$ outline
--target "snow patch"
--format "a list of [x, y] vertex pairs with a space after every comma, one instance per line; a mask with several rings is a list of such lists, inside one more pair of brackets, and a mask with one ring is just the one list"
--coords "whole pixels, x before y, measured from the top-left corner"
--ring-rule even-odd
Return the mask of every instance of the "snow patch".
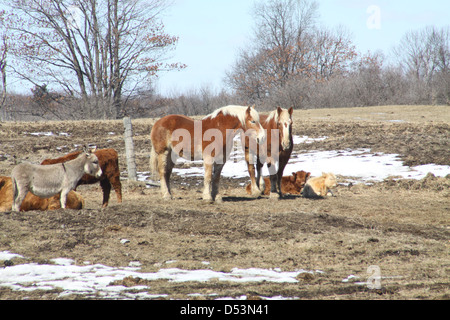
[[[22, 291], [45, 290], [52, 290], [58, 288], [63, 290], [60, 296], [75, 294], [81, 294], [94, 297], [100, 297], [113, 299], [142, 298], [150, 299], [168, 296], [163, 294], [150, 294], [146, 292], [135, 292], [139, 290], [148, 290], [149, 287], [140, 285], [129, 288], [118, 285], [112, 285], [113, 282], [122, 280], [126, 277], [136, 277], [150, 281], [162, 279], [175, 282], [184, 282], [191, 281], [206, 282], [212, 280], [236, 282], [240, 283], [251, 282], [258, 282], [295, 283], [299, 281], [295, 278], [301, 273], [313, 271], [300, 270], [288, 272], [284, 272], [279, 269], [270, 269], [252, 268], [246, 269], [234, 268], [229, 272], [220, 272], [208, 269], [198, 270], [185, 270], [177, 268], [164, 268], [156, 272], [144, 273], [138, 271], [141, 264], [135, 261], [128, 267], [111, 267], [99, 264], [79, 266], [74, 264], [73, 259], [61, 258], [51, 259], [54, 264], [38, 264], [34, 263], [11, 266], [0, 269], [0, 286]], [[19, 256], [5, 251], [0, 253], [0, 259], [9, 259]], [[133, 293], [127, 292], [132, 289]]]
[[[348, 149], [346, 150], [320, 151], [298, 152], [293, 152], [289, 161], [284, 170], [285, 175], [290, 175], [291, 173], [303, 170], [311, 173], [312, 176], [318, 176], [325, 172], [333, 172], [334, 174], [352, 178], [353, 182], [369, 183], [372, 181], [382, 181], [389, 177], [396, 177], [406, 179], [422, 179], [429, 173], [442, 177], [450, 174], [450, 166], [442, 165], [430, 164], [411, 167], [403, 165], [403, 162], [398, 154], [387, 154], [379, 152], [374, 153], [369, 149], [360, 149], [354, 150]], [[232, 150], [229, 160], [225, 164], [222, 171], [222, 176], [232, 178], [245, 178], [249, 177], [247, 164], [244, 159], [244, 154], [240, 145], [240, 141], [235, 139], [235, 145]], [[174, 168], [173, 173], [187, 177], [204, 177], [204, 169], [201, 161], [195, 161], [191, 162], [184, 159], [179, 159], [176, 163], [191, 164], [190, 168], [185, 166]], [[327, 137], [311, 138], [304, 136], [297, 136], [293, 135], [294, 144], [310, 143], [327, 139]], [[267, 177], [269, 173], [268, 167], [264, 165], [262, 174]], [[142, 175], [139, 179], [147, 179], [146, 175]]]

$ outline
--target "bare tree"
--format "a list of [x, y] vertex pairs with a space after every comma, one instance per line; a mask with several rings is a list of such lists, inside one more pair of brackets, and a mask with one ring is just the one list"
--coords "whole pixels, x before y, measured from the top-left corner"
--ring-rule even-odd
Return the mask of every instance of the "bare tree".
[[[252, 47], [241, 51], [235, 64], [226, 76], [226, 82], [238, 95], [246, 98], [249, 103], [258, 103], [274, 94], [280, 96], [280, 89], [285, 87], [289, 83], [289, 92], [293, 93], [292, 88], [304, 87], [305, 82], [300, 79], [312, 79], [323, 82], [336, 74], [343, 74], [357, 54], [351, 42], [349, 33], [342, 27], [332, 30], [316, 27], [317, 13], [317, 3], [306, 0], [271, 0], [266, 2], [261, 2], [256, 5], [254, 10], [255, 22], [255, 32]], [[291, 94], [290, 102], [294, 101], [295, 97]]]
[[318, 8], [317, 3], [306, 0], [271, 0], [269, 1], [256, 4], [254, 12], [256, 23], [256, 27], [254, 39], [255, 49], [260, 52], [264, 52], [272, 62], [269, 66], [269, 71], [272, 75], [273, 81], [278, 82], [281, 87], [285, 84], [290, 75], [303, 73], [308, 69], [306, 56], [310, 43], [310, 32], [314, 26], [318, 13]]
[[[0, 121], [6, 120], [7, 113], [6, 110], [6, 103], [5, 105], [7, 94], [7, 69], [6, 71], [7, 63], [7, 56], [9, 47], [8, 36], [6, 31], [0, 33], [0, 69], [1, 85], [0, 108]], [[3, 25], [5, 12], [3, 10], [0, 14], [0, 24]]]
[[259, 2], [254, 7], [253, 14], [255, 21], [255, 30], [251, 47], [241, 51], [237, 60], [231, 71], [226, 76], [226, 83], [241, 96], [246, 97], [252, 102], [262, 99], [267, 96], [272, 88], [283, 87], [291, 76], [308, 72], [308, 66], [306, 57], [310, 43], [310, 32], [314, 26], [317, 15], [317, 3], [306, 0], [271, 0], [264, 2]]
[[254, 103], [255, 101], [259, 101], [267, 96], [271, 88], [276, 81], [272, 74], [267, 70], [270, 66], [272, 62], [266, 52], [258, 52], [254, 53], [245, 51], [241, 51], [238, 59], [235, 64], [231, 67], [231, 71], [227, 72], [225, 81], [236, 93], [237, 95], [246, 99], [245, 103]]
[[328, 80], [335, 75], [341, 75], [348, 70], [349, 65], [357, 55], [355, 48], [352, 44], [349, 32], [341, 26], [340, 26], [333, 30], [324, 28], [316, 30], [310, 53], [311, 58], [309, 59], [310, 71], [314, 79], [319, 80]]
[[425, 103], [450, 103], [450, 27], [437, 28], [433, 26], [429, 26], [422, 29], [407, 32], [393, 51], [398, 58], [399, 65], [403, 68], [406, 75], [412, 77], [411, 81], [416, 97], [413, 101], [421, 101]]
[[399, 44], [394, 49], [394, 54], [399, 58], [399, 62], [404, 68], [406, 72], [414, 76], [419, 80], [422, 80], [429, 84], [436, 73], [440, 71], [448, 71], [450, 64], [450, 32], [449, 27], [438, 29], [435, 27], [430, 26], [419, 30], [407, 32], [401, 40]]
[[170, 70], [185, 67], [180, 64], [164, 64], [164, 57], [176, 44], [179, 38], [165, 34], [163, 25], [158, 18], [168, 2], [161, 0], [67, 0], [0, 0], [10, 7], [8, 28], [14, 32], [15, 45], [13, 50], [16, 61], [14, 70], [19, 76], [36, 84], [47, 83], [64, 91], [67, 95], [82, 98], [81, 116], [85, 118], [99, 117], [112, 118], [121, 116], [122, 108], [123, 94], [128, 94], [137, 88], [163, 70]]

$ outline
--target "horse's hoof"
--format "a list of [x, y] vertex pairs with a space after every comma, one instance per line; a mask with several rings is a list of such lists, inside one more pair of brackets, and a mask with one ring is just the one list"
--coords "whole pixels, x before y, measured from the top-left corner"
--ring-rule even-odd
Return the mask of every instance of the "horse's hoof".
[[260, 190], [252, 190], [251, 196], [255, 198], [258, 198], [262, 195], [262, 191]]
[[173, 200], [173, 199], [172, 195], [164, 195], [163, 198], [165, 200]]
[[270, 199], [280, 200], [281, 198], [280, 194], [279, 193], [271, 192], [269, 198], [270, 196]]
[[213, 203], [214, 201], [211, 196], [203, 196], [202, 201], [206, 203]]
[[223, 203], [223, 200], [221, 196], [216, 196], [215, 201], [215, 203], [219, 204]]

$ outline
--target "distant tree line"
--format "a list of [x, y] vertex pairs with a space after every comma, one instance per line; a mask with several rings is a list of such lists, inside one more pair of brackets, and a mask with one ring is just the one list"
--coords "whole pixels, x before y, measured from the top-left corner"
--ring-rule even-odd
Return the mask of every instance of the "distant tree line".
[[343, 28], [329, 29], [317, 26], [317, 2], [292, 0], [270, 0], [256, 5], [254, 12], [256, 27], [252, 46], [241, 51], [235, 64], [227, 74], [226, 81], [238, 97], [247, 103], [261, 105], [268, 108], [274, 105], [298, 108], [351, 107], [390, 104], [450, 104], [450, 28], [428, 27], [406, 33], [394, 50], [397, 61], [387, 63], [384, 55], [380, 52], [362, 54], [357, 52], [348, 33]]
[[[205, 87], [165, 96], [154, 93], [151, 80], [162, 71], [181, 69], [187, 66], [180, 63], [164, 64], [167, 52], [175, 48], [178, 38], [165, 34], [163, 26], [158, 17], [165, 4], [163, 0], [142, 1], [94, 0], [32, 0], [28, 1], [12, 0], [7, 2], [15, 11], [0, 15], [3, 32], [0, 36], [0, 71], [2, 75], [0, 103], [0, 119], [58, 119], [117, 118], [127, 115], [135, 117], [157, 117], [170, 113], [193, 115], [207, 114], [217, 108], [229, 104], [256, 105], [260, 111], [272, 110], [276, 106], [299, 108], [349, 107], [395, 104], [450, 104], [450, 26], [439, 28], [432, 26], [407, 32], [391, 52], [395, 59], [389, 59], [381, 52], [359, 53], [353, 43], [349, 32], [343, 27], [329, 28], [318, 25], [318, 3], [311, 0], [266, 0], [255, 3], [252, 14], [256, 25], [248, 46], [240, 50], [225, 76], [224, 89], [220, 91]], [[7, 95], [6, 78], [8, 70], [23, 79], [35, 83], [30, 95]], [[13, 58], [14, 66], [10, 62], [9, 57]]]

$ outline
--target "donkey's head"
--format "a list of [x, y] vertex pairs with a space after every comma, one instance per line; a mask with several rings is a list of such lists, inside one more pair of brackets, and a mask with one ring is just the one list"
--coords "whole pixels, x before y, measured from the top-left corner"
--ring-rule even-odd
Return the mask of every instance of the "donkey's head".
[[102, 174], [102, 171], [100, 165], [99, 166], [99, 161], [97, 157], [94, 153], [96, 148], [94, 150], [90, 151], [88, 147], [86, 146], [85, 145], [83, 153], [86, 158], [84, 166], [84, 172], [87, 174], [95, 177], [99, 179]]

